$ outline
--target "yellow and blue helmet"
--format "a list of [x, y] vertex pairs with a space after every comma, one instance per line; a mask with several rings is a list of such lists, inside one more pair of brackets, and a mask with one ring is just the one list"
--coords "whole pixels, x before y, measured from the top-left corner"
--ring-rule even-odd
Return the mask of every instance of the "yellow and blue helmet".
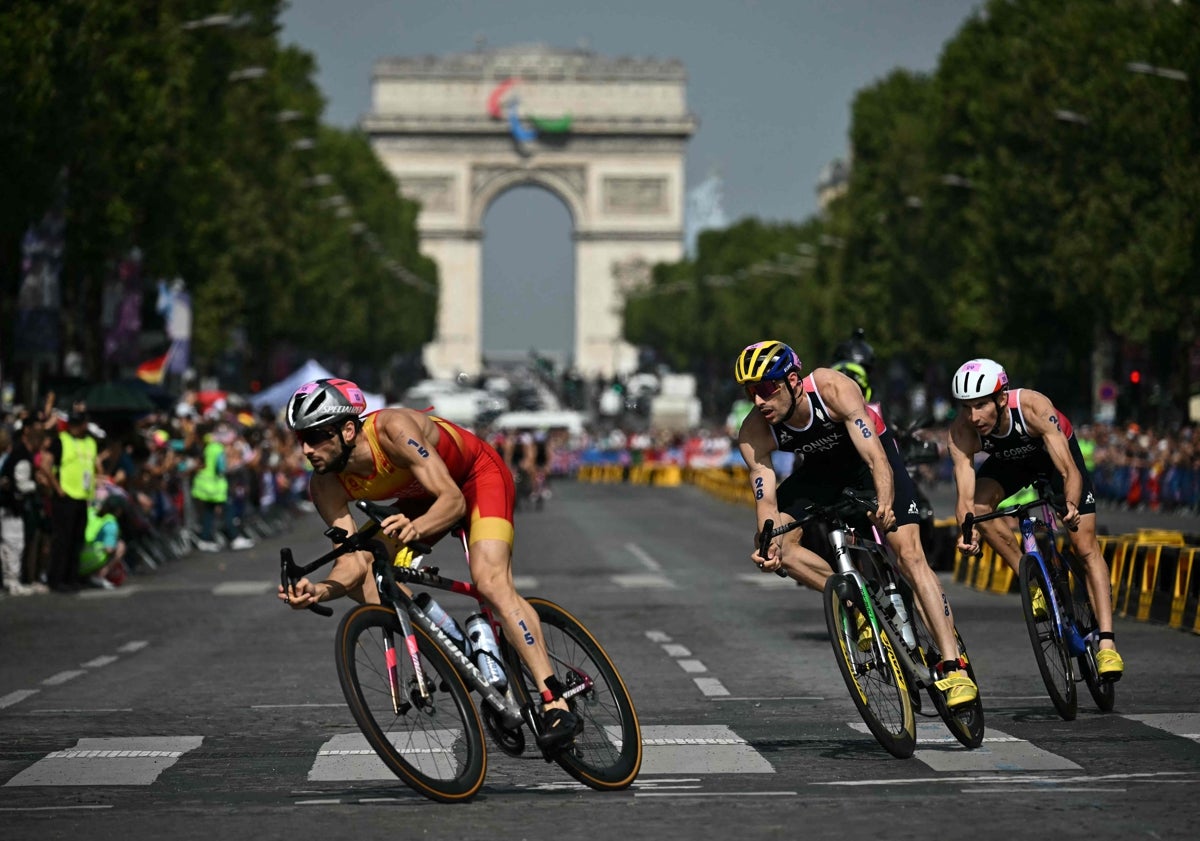
[[735, 364], [735, 377], [738, 384], [743, 385], [756, 383], [766, 380], [782, 380], [788, 373], [801, 370], [801, 363], [796, 353], [784, 343], [774, 340], [764, 340], [748, 346], [740, 353]]

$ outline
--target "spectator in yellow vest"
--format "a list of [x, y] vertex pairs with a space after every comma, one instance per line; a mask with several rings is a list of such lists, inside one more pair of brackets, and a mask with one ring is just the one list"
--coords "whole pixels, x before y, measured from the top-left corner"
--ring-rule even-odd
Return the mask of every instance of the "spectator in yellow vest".
[[50, 484], [52, 542], [47, 584], [57, 592], [74, 592], [81, 588], [77, 573], [79, 555], [83, 547], [89, 505], [94, 498], [97, 478], [100, 473], [97, 443], [88, 431], [88, 417], [82, 406], [76, 406], [68, 415], [66, 429], [51, 441], [49, 452], [50, 464], [46, 474]]

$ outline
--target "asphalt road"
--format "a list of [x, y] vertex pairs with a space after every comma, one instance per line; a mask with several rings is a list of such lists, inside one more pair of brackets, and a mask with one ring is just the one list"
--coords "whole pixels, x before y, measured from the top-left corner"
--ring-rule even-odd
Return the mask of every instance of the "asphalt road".
[[[937, 719], [921, 719], [916, 757], [894, 760], [866, 732], [837, 673], [817, 596], [750, 565], [751, 514], [688, 487], [672, 489], [558, 483], [545, 511], [519, 514], [516, 574], [520, 590], [559, 601], [588, 624], [620, 667], [637, 704], [646, 745], [642, 773], [629, 791], [601, 794], [582, 788], [552, 764], [490, 752], [487, 783], [473, 803], [450, 806], [425, 801], [394, 779], [366, 749], [344, 704], [331, 655], [336, 620], [288, 611], [273, 599], [279, 546], [292, 545], [299, 560], [325, 549], [315, 517], [298, 521], [295, 533], [238, 554], [192, 556], [109, 593], [0, 599], [0, 831], [5, 839], [251, 839], [293, 837], [543, 838], [561, 835], [635, 839], [837, 837], [925, 838], [941, 835], [1005, 838], [1038, 832], [1073, 838], [1196, 837], [1200, 791], [1200, 638], [1164, 627], [1118, 620], [1116, 631], [1128, 667], [1112, 714], [1098, 713], [1083, 690], [1078, 720], [1064, 723], [1052, 710], [1036, 670], [1016, 597], [978, 593], [946, 581], [984, 693], [988, 732], [983, 748], [970, 752], [957, 745]], [[450, 572], [463, 567], [452, 548], [431, 557]]]

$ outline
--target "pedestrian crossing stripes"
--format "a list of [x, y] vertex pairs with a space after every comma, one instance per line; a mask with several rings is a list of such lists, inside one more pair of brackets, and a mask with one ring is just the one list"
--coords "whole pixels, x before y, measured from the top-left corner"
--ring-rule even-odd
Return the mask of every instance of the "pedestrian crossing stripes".
[[[918, 722], [918, 747], [913, 759], [934, 775], [919, 774], [897, 778], [830, 781], [809, 780], [813, 785], [900, 785], [917, 782], [976, 783], [1028, 783], [1032, 780], [1082, 781], [1092, 779], [1078, 763], [991, 726], [980, 749], [968, 750], [957, 743], [940, 722]], [[34, 787], [149, 786], [175, 764], [187, 761], [205, 742], [202, 736], [140, 736], [132, 737], [81, 738], [71, 747], [50, 751], [3, 782], [2, 788]], [[766, 757], [783, 758], [776, 749], [764, 753], [730, 726], [718, 724], [648, 725], [643, 727], [643, 763], [639, 779], [643, 785], [680, 779], [697, 780], [706, 775], [777, 774], [777, 767]], [[335, 783], [390, 781], [395, 778], [358, 731], [331, 734], [314, 752], [305, 776], [308, 782]], [[1194, 742], [1200, 742], [1200, 712], [1121, 715], [1126, 720], [1149, 726]], [[846, 729], [858, 735], [866, 746], [875, 742], [861, 721], [846, 722]], [[1182, 774], [1179, 781], [1200, 783], [1200, 774], [1173, 773]], [[1123, 781], [1140, 776], [1132, 772], [1118, 775]], [[431, 759], [437, 750], [435, 741], [427, 748]], [[1066, 772], [1066, 776], [1046, 776], [1051, 772]], [[571, 783], [547, 780], [544, 785]]]
[[74, 748], [50, 753], [6, 782], [4, 787], [49, 786], [150, 785], [156, 781], [161, 773], [171, 767], [188, 752], [200, 747], [204, 738], [198, 736], [149, 736], [114, 738], [80, 738]]

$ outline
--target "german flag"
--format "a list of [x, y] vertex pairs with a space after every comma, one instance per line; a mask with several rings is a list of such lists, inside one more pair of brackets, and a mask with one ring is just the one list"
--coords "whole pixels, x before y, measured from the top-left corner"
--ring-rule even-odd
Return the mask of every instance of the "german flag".
[[169, 350], [161, 356], [147, 361], [138, 366], [136, 373], [137, 377], [144, 382], [154, 385], [161, 385], [170, 362], [171, 352]]

